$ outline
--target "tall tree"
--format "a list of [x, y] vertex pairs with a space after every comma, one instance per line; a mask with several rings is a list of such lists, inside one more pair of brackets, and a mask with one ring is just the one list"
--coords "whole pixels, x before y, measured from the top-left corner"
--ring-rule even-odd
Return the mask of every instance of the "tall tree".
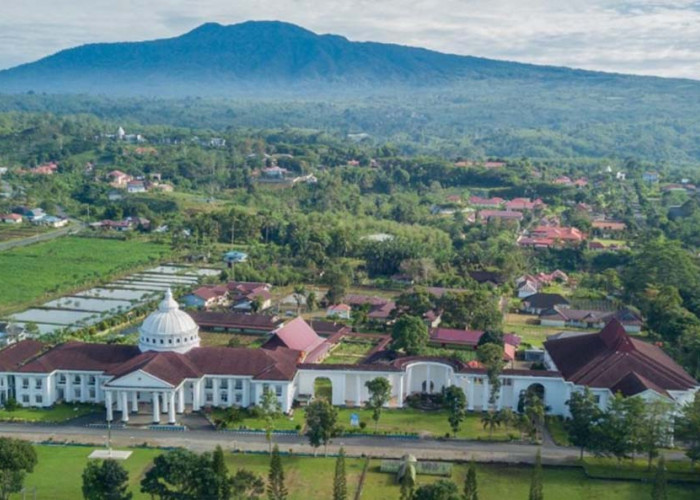
[[460, 387], [452, 385], [445, 390], [444, 397], [444, 406], [446, 407], [448, 414], [448, 421], [455, 437], [459, 430], [460, 426], [466, 415], [466, 408], [467, 402], [465, 393]]
[[212, 455], [212, 468], [218, 479], [219, 485], [219, 498], [222, 500], [228, 500], [231, 496], [231, 487], [228, 468], [225, 462], [225, 458], [223, 450], [220, 445], [217, 445]]
[[131, 492], [128, 492], [128, 473], [120, 463], [112, 459], [107, 459], [103, 461], [90, 460], [87, 464], [82, 475], [82, 491], [84, 500], [130, 500], [133, 496]]
[[615, 456], [619, 461], [630, 456], [636, 449], [636, 444], [634, 440], [634, 431], [639, 422], [634, 422], [629, 413], [629, 401], [635, 398], [625, 398], [618, 392], [610, 401], [608, 407], [600, 419], [598, 424], [595, 428], [594, 438], [592, 443], [595, 447], [593, 451], [599, 455]]
[[538, 450], [536, 457], [534, 466], [532, 471], [530, 488], [529, 495], [529, 500], [543, 500], [543, 486], [542, 475], [541, 452], [542, 451]]
[[240, 469], [230, 478], [231, 490], [231, 497], [236, 500], [256, 500], [265, 493], [265, 483], [262, 478], [252, 472], [245, 469]]
[[154, 459], [153, 467], [148, 470], [141, 482], [141, 491], [152, 496], [161, 499], [177, 498], [181, 500], [194, 500], [202, 498], [217, 498], [221, 491], [220, 479], [214, 471], [211, 454], [207, 453], [200, 455], [184, 449], [177, 449], [158, 456]]
[[489, 382], [489, 403], [492, 407], [496, 402], [501, 386], [500, 375], [503, 369], [503, 347], [497, 344], [491, 343], [487, 343], [478, 347], [477, 354], [478, 360], [483, 364], [487, 371], [487, 375]]
[[285, 483], [283, 467], [279, 451], [279, 447], [275, 445], [272, 451], [268, 477], [267, 492], [269, 500], [286, 500], [288, 493]]
[[347, 500], [347, 483], [345, 463], [345, 453], [343, 448], [341, 446], [338, 456], [336, 460], [333, 487], [333, 500]]
[[677, 416], [675, 424], [675, 435], [677, 439], [682, 441], [686, 447], [686, 454], [694, 466], [696, 462], [700, 460], [700, 393], [696, 393], [693, 401], [684, 405], [679, 415]]
[[281, 406], [275, 392], [268, 387], [267, 386], [264, 390], [260, 400], [260, 408], [265, 424], [265, 433], [268, 443], [268, 447], [270, 454], [272, 451], [272, 437], [274, 430], [275, 421], [281, 414]]
[[672, 415], [671, 417], [672, 406], [665, 401], [659, 400], [647, 402], [642, 408], [642, 417], [638, 421], [636, 426], [639, 430], [638, 443], [637, 451], [647, 454], [648, 464], [648, 469], [651, 470], [653, 458], [658, 456], [660, 448], [668, 444], [672, 433]]
[[428, 328], [420, 317], [408, 315], [402, 315], [394, 324], [392, 331], [392, 341], [391, 348], [397, 350], [403, 350], [409, 355], [415, 355], [420, 353], [425, 347], [429, 338]]
[[29, 442], [17, 439], [4, 437], [0, 437], [0, 500], [7, 500], [11, 493], [19, 492], [22, 488], [26, 474], [32, 472], [38, 461], [35, 449]]
[[463, 495], [463, 500], [478, 500], [478, 490], [476, 470], [475, 465], [473, 459], [469, 465], [465, 479]]
[[589, 447], [594, 436], [594, 428], [601, 416], [601, 412], [590, 389], [586, 387], [583, 392], [574, 392], [567, 403], [572, 418], [567, 422], [567, 428], [570, 442], [575, 446], [579, 447], [580, 451], [580, 458], [583, 459], [584, 450]]
[[366, 407], [372, 410], [372, 418], [375, 423], [375, 431], [377, 428], [379, 419], [380, 419], [383, 406], [387, 404], [391, 397], [391, 385], [388, 379], [384, 377], [377, 377], [366, 382], [365, 385], [369, 391], [370, 397], [366, 403]]
[[336, 432], [337, 413], [337, 409], [324, 399], [316, 399], [309, 404], [306, 409], [306, 420], [307, 434], [310, 444], [315, 450], [323, 444], [327, 452], [327, 444]]
[[668, 500], [666, 471], [665, 460], [663, 454], [658, 461], [652, 491], [652, 500]]

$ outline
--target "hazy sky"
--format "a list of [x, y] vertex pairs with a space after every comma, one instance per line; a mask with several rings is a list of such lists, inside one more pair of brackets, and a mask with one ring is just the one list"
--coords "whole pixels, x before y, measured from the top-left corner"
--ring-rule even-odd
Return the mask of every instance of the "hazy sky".
[[370, 40], [420, 46], [447, 52], [544, 64], [564, 65], [598, 70], [700, 78], [700, 0], [146, 0], [0, 0], [0, 69], [33, 60], [65, 48], [89, 42], [140, 40], [175, 36], [208, 21], [231, 24], [247, 20], [281, 20], [295, 23], [319, 33], [337, 33], [353, 40]]

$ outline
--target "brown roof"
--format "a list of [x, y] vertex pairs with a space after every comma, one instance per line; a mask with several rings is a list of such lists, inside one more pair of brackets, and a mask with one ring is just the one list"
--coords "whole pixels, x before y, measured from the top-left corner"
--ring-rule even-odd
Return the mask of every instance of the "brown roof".
[[353, 330], [348, 326], [342, 323], [328, 321], [308, 320], [310, 325], [318, 335], [329, 336], [340, 333], [349, 333]]
[[266, 348], [281, 346], [290, 349], [303, 352], [309, 354], [323, 343], [324, 339], [318, 336], [316, 333], [303, 318], [299, 316], [293, 319], [293, 320], [274, 331], [273, 338], [265, 344]]
[[271, 349], [256, 349], [213, 347], [201, 347], [193, 349], [184, 355], [203, 373], [214, 375], [243, 375], [251, 376], [255, 379], [270, 380], [292, 380], [296, 372], [296, 363], [301, 353], [297, 351], [283, 348]]
[[698, 386], [698, 383], [658, 347], [633, 338], [626, 333], [622, 324], [613, 318], [599, 333], [547, 340], [545, 347], [557, 367], [566, 379], [580, 385], [618, 390], [627, 396], [633, 395], [651, 387], [654, 391], [685, 390]]
[[15, 371], [25, 363], [43, 351], [45, 347], [44, 343], [34, 340], [24, 340], [10, 345], [0, 351], [0, 371]]
[[277, 328], [281, 322], [277, 317], [263, 314], [248, 314], [224, 312], [192, 311], [190, 315], [200, 328], [213, 328], [217, 327], [224, 328], [254, 329], [271, 332]]
[[185, 378], [199, 378], [202, 374], [197, 367], [189, 360], [187, 356], [173, 352], [161, 352], [149, 351], [139, 355], [127, 362], [120, 365], [106, 374], [119, 378], [135, 371], [141, 370], [175, 386], [179, 385]]
[[58, 370], [99, 371], [109, 371], [139, 355], [140, 351], [138, 346], [110, 344], [94, 344], [78, 342], [69, 342], [56, 346], [19, 368], [18, 372], [35, 373], [48, 373]]

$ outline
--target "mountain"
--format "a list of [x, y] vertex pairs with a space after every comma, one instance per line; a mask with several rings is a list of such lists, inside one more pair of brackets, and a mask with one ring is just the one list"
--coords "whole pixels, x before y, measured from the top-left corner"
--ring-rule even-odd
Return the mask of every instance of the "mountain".
[[143, 42], [90, 44], [62, 51], [40, 60], [0, 72], [0, 92], [88, 93], [118, 95], [198, 96], [249, 94], [263, 94], [358, 90], [363, 92], [391, 87], [414, 88], [461, 85], [474, 81], [514, 79], [525, 81], [567, 82], [573, 79], [591, 84], [640, 78], [563, 68], [539, 66], [446, 54], [424, 49], [389, 44], [352, 42], [341, 36], [317, 34], [297, 26], [281, 22], [246, 22], [229, 26], [212, 23], [205, 24], [179, 37]]

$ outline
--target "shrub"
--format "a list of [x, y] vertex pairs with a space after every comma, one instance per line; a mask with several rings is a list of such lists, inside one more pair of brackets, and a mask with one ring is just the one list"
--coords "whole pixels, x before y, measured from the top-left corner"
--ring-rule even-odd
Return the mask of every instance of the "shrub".
[[15, 398], [9, 397], [11, 398], [8, 398], [4, 405], [6, 410], [10, 412], [14, 411], [19, 408], [19, 404]]

